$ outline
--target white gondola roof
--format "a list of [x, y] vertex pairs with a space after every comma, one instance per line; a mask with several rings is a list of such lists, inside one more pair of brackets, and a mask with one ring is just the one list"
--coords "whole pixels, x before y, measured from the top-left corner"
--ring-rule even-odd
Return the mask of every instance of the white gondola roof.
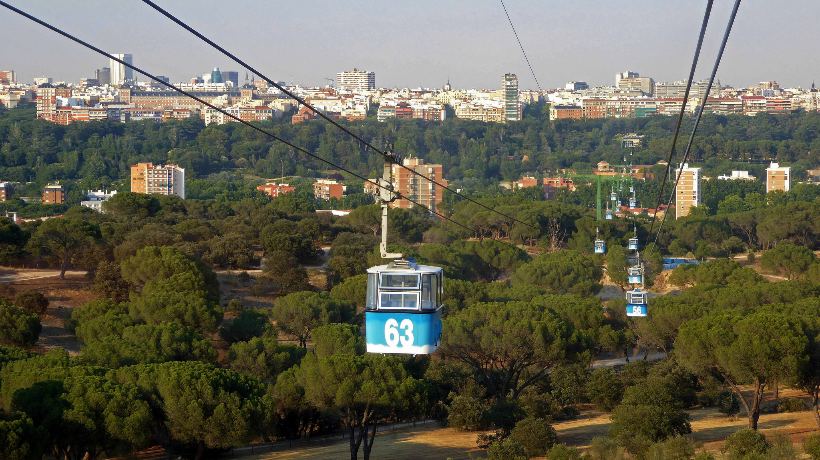
[[407, 273], [430, 274], [443, 272], [441, 267], [416, 264], [411, 263], [406, 265], [398, 265], [390, 264], [374, 266], [367, 269], [367, 273], [388, 273], [392, 272], [399, 273]]

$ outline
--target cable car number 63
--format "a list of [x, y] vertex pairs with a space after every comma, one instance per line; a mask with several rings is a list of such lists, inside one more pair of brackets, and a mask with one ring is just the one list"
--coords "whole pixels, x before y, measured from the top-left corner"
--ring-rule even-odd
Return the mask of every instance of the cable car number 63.
[[414, 342], [413, 327], [413, 322], [409, 319], [403, 319], [400, 324], [395, 318], [390, 318], [385, 323], [384, 329], [386, 344], [391, 347], [396, 347], [400, 342], [402, 347], [412, 346]]

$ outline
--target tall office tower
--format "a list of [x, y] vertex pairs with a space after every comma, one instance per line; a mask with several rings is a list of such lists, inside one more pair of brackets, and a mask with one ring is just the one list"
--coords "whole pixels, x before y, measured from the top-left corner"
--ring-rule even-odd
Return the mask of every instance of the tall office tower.
[[215, 67], [212, 71], [210, 75], [210, 83], [224, 83], [223, 77], [221, 72], [218, 67]]
[[352, 71], [345, 71], [337, 73], [337, 81], [336, 79], [337, 88], [341, 90], [358, 91], [369, 91], [375, 89], [375, 73], [354, 68]]
[[101, 85], [106, 85], [111, 83], [111, 69], [108, 67], [104, 67], [95, 71], [95, 78], [99, 83]]
[[161, 165], [154, 165], [151, 163], [138, 163], [131, 166], [131, 192], [135, 193], [167, 195], [176, 195], [184, 199], [185, 197], [185, 169], [173, 164]]
[[691, 168], [685, 163], [680, 166], [676, 175], [680, 173], [680, 179], [675, 190], [675, 205], [676, 219], [689, 215], [692, 207], [700, 205], [700, 168]]
[[520, 121], [522, 117], [522, 108], [519, 99], [519, 84], [516, 74], [508, 74], [510, 73], [504, 75], [502, 85], [504, 107], [505, 117], [505, 121]]
[[224, 82], [231, 82], [234, 88], [239, 88], [239, 72], [235, 71], [222, 71], [221, 74]]
[[[392, 164], [392, 172], [396, 189], [401, 195], [409, 198], [433, 210], [437, 210], [443, 199], [443, 188], [428, 180], [416, 175], [396, 164]], [[404, 166], [415, 171], [425, 177], [444, 185], [448, 185], [447, 181], [443, 176], [443, 169], [441, 164], [425, 164], [421, 158], [406, 158], [402, 161]], [[402, 198], [391, 203], [392, 207], [408, 209], [414, 207], [414, 203], [406, 199]]]
[[777, 163], [772, 162], [766, 170], [766, 193], [774, 191], [781, 191], [788, 192], [790, 189], [790, 167], [782, 167]]
[[[122, 85], [133, 82], [133, 70], [125, 65], [113, 59], [110, 59], [109, 67], [110, 69], [110, 84], [115, 85]], [[114, 57], [127, 63], [133, 65], [133, 56], [130, 54], [113, 54]]]

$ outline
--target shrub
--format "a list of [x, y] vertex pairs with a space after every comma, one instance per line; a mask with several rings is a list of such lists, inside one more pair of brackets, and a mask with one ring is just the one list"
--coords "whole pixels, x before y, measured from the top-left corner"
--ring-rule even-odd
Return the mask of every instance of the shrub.
[[6, 341], [21, 346], [31, 346], [38, 340], [41, 329], [41, 324], [37, 315], [28, 312], [20, 308], [4, 303], [0, 300], [0, 340]]
[[791, 460], [797, 458], [797, 454], [796, 450], [789, 439], [783, 435], [775, 435], [770, 443], [770, 447], [767, 453], [767, 460]]
[[601, 368], [593, 371], [587, 384], [586, 391], [590, 401], [594, 404], [601, 410], [609, 412], [616, 407], [622, 398], [624, 389], [620, 379], [613, 369], [605, 368]]
[[778, 402], [777, 410], [779, 413], [788, 412], [800, 412], [808, 409], [807, 405], [802, 399], [798, 398], [781, 398]]
[[250, 340], [252, 338], [262, 336], [265, 332], [271, 328], [270, 324], [266, 315], [262, 313], [252, 310], [244, 310], [234, 319], [226, 322], [219, 329], [220, 336], [227, 341], [231, 343]]
[[766, 454], [770, 446], [764, 435], [752, 429], [743, 429], [734, 433], [728, 437], [722, 450], [728, 460], [742, 460], [749, 456], [753, 456], [757, 455], [762, 456]]
[[36, 291], [25, 291], [15, 295], [14, 304], [18, 307], [38, 315], [42, 315], [46, 312], [49, 302], [45, 295]]
[[654, 444], [649, 447], [646, 453], [645, 460], [689, 460], [693, 458], [695, 454], [695, 447], [693, 442], [688, 438], [681, 436], [676, 436]]
[[509, 437], [522, 445], [529, 457], [540, 456], [544, 455], [555, 443], [557, 439], [557, 435], [554, 429], [546, 419], [529, 417], [518, 422], [512, 430]]
[[624, 450], [616, 444], [614, 440], [606, 437], [596, 437], [592, 439], [591, 445], [587, 453], [587, 457], [591, 460], [624, 460], [626, 457]]
[[508, 438], [494, 442], [489, 448], [488, 453], [488, 460], [527, 460], [526, 449], [519, 443], [511, 438]]
[[723, 391], [718, 395], [717, 400], [717, 406], [719, 411], [724, 414], [728, 416], [733, 416], [737, 414], [740, 409], [740, 405], [739, 401], [737, 397], [733, 392], [729, 391]]
[[516, 401], [505, 399], [499, 399], [495, 401], [483, 415], [483, 425], [500, 429], [508, 432], [516, 426], [516, 423], [524, 417], [523, 411]]
[[812, 460], [820, 460], [820, 433], [816, 433], [806, 437], [803, 441], [803, 451], [810, 456]]
[[465, 392], [457, 395], [451, 393], [451, 402], [448, 408], [448, 425], [457, 429], [467, 431], [473, 431], [482, 428], [482, 419], [487, 406], [485, 402], [477, 396]]
[[550, 450], [547, 455], [547, 460], [581, 460], [581, 454], [579, 450], [575, 448], [569, 447], [563, 444], [555, 444]]
[[682, 410], [681, 404], [671, 395], [663, 381], [657, 378], [652, 378], [638, 386], [628, 387], [621, 402], [612, 413], [612, 423], [610, 429], [610, 434], [622, 446], [632, 453], [638, 455], [644, 452], [652, 443], [661, 441], [672, 436], [691, 433], [688, 414]]
[[584, 390], [589, 378], [589, 372], [585, 366], [578, 364], [577, 365], [561, 366], [556, 367], [550, 374], [551, 395], [562, 405], [566, 406], [576, 404], [582, 402], [586, 397]]

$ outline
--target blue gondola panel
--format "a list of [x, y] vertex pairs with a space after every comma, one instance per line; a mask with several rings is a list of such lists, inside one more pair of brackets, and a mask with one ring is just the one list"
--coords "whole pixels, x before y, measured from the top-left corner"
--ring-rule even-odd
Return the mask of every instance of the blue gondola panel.
[[376, 353], [401, 354], [429, 354], [434, 352], [440, 344], [442, 327], [441, 316], [441, 308], [432, 313], [415, 313], [366, 311], [365, 316], [367, 345], [367, 352]]

